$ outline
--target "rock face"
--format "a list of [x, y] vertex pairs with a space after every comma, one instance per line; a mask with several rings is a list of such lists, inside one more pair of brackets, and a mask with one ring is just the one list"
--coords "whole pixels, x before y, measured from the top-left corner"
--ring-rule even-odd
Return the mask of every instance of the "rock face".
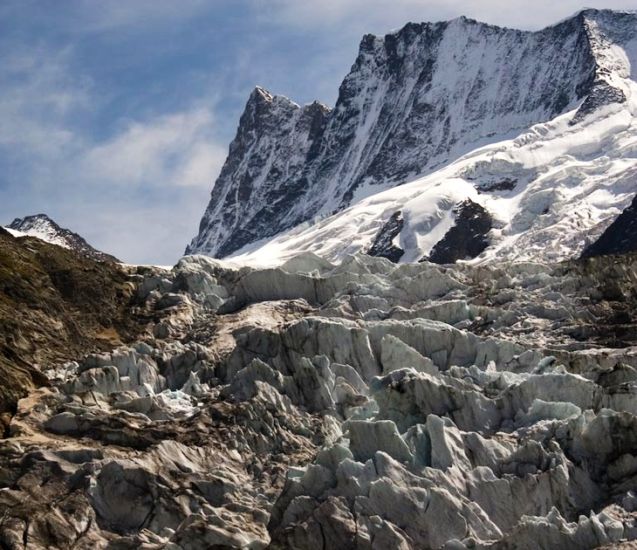
[[215, 219], [215, 224], [202, 220], [199, 237], [188, 248], [187, 253], [196, 253], [201, 247], [200, 242], [216, 242], [215, 254], [224, 256], [257, 239], [272, 235], [272, 227], [282, 226], [287, 227], [297, 222], [294, 217], [288, 222], [281, 220], [291, 203], [301, 200], [309, 184], [305, 175], [306, 167], [317, 156], [319, 144], [330, 110], [318, 102], [300, 107], [285, 97], [273, 96], [258, 86], [250, 96], [240, 122], [236, 137], [231, 144], [228, 157], [212, 193], [206, 216]]
[[637, 195], [631, 203], [602, 234], [597, 241], [588, 246], [582, 254], [582, 258], [613, 254], [621, 254], [637, 252]]
[[636, 32], [636, 14], [587, 10], [563, 22], [536, 33], [495, 27], [464, 18], [436, 24], [409, 24], [397, 32], [381, 37], [366, 35], [361, 42], [358, 57], [340, 87], [337, 103], [332, 111], [317, 102], [302, 108], [283, 97], [273, 96], [258, 87], [250, 97], [224, 167], [212, 191], [211, 201], [202, 219], [199, 232], [186, 251], [224, 257], [241, 248], [312, 219], [339, 211], [372, 193], [411, 180], [487, 143], [492, 143], [574, 109], [569, 122], [578, 125], [607, 105], [624, 103], [630, 98], [631, 58], [617, 52], [629, 51]]
[[488, 234], [492, 227], [493, 220], [488, 212], [481, 206], [470, 200], [466, 200], [454, 208], [455, 221], [453, 226], [437, 244], [433, 247], [428, 260], [434, 263], [445, 264], [454, 263], [458, 260], [475, 258], [488, 247]]
[[404, 226], [404, 220], [400, 211], [396, 211], [388, 220], [379, 231], [370, 248], [367, 252], [370, 256], [383, 257], [395, 263], [397, 263], [404, 254], [404, 250], [394, 244], [394, 239], [399, 236]]
[[119, 260], [113, 256], [100, 251], [88, 244], [84, 238], [68, 229], [62, 228], [45, 214], [38, 214], [21, 218], [16, 218], [7, 227], [22, 234], [38, 238], [46, 242], [72, 250], [81, 255], [98, 261], [119, 262]]
[[0, 544], [4, 547], [225, 548], [595, 548], [636, 540], [637, 330], [634, 257], [596, 258], [551, 267], [531, 263], [502, 264], [496, 267], [444, 266], [428, 263], [395, 265], [385, 259], [358, 254], [336, 266], [308, 253], [274, 269], [239, 267], [197, 255], [182, 259], [170, 273], [149, 272], [136, 283], [140, 312], [153, 321], [137, 340], [107, 353], [94, 353], [48, 371], [51, 384], [20, 401], [5, 439], [0, 440]]

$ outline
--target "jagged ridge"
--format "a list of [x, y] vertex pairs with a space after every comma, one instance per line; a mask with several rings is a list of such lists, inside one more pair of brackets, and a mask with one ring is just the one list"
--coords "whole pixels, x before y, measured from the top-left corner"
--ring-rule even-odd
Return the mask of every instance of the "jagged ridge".
[[82, 255], [98, 261], [120, 262], [117, 258], [113, 256], [100, 251], [91, 246], [85, 239], [78, 234], [60, 226], [45, 214], [37, 214], [20, 218], [16, 218], [7, 226], [8, 228], [30, 236], [36, 237], [47, 242], [73, 250]]
[[186, 251], [224, 257], [250, 244], [317, 216], [330, 214], [383, 187], [399, 184], [457, 157], [479, 144], [487, 143], [581, 105], [572, 122], [576, 122], [606, 103], [625, 101], [627, 93], [620, 78], [630, 76], [630, 67], [614, 56], [611, 46], [634, 36], [635, 14], [588, 10], [540, 32], [528, 32], [492, 26], [464, 18], [441, 23], [408, 24], [398, 32], [381, 37], [365, 35], [356, 61], [340, 87], [338, 101], [332, 111], [317, 102], [301, 108], [286, 98], [272, 95], [259, 88], [251, 94], [223, 170], [214, 187], [197, 235]]

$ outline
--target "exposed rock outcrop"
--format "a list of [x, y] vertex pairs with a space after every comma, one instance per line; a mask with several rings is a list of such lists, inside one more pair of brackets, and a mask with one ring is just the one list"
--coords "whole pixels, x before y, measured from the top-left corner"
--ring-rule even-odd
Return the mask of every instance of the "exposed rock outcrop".
[[376, 236], [372, 245], [367, 252], [370, 256], [383, 257], [395, 263], [397, 263], [404, 254], [404, 250], [394, 243], [394, 239], [398, 237], [404, 226], [404, 220], [400, 211], [396, 211], [381, 228]]
[[427, 259], [433, 263], [446, 264], [454, 263], [458, 260], [473, 259], [485, 250], [488, 245], [488, 234], [492, 227], [493, 220], [490, 214], [478, 204], [468, 199], [454, 208], [454, 225], [432, 249]]
[[134, 283], [135, 276], [119, 268], [116, 264], [97, 262], [73, 251], [32, 238], [17, 239], [5, 231], [0, 231], [0, 379], [0, 413], [15, 410], [18, 399], [25, 396], [27, 391], [48, 382], [44, 370], [57, 363], [73, 359], [91, 350], [108, 349], [134, 338], [140, 333], [144, 320], [133, 313]]
[[586, 247], [582, 254], [581, 258], [586, 258], [605, 255], [633, 253], [637, 251], [637, 195], [631, 203], [602, 234], [595, 242]]

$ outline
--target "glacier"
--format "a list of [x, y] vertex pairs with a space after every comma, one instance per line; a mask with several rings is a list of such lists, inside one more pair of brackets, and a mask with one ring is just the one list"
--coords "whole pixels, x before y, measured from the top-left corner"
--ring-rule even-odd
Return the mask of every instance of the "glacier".
[[170, 549], [242, 548], [449, 549], [565, 548], [590, 549], [633, 543], [637, 538], [637, 415], [637, 336], [634, 256], [593, 258], [550, 266], [534, 263], [441, 266], [427, 262], [396, 265], [386, 259], [355, 254], [336, 265], [308, 252], [274, 268], [254, 268], [198, 256], [184, 257], [172, 270], [126, 267], [134, 284], [137, 313], [151, 320], [136, 339], [114, 349], [45, 368], [49, 383], [19, 401], [0, 447], [0, 541], [5, 547], [51, 548], [84, 547]]

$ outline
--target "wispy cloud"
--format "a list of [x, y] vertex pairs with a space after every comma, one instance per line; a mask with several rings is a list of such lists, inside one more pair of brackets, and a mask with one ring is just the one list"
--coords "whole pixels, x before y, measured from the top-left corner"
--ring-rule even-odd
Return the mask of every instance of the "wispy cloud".
[[[158, 26], [175, 25], [186, 21], [203, 13], [211, 7], [211, 2], [206, 0], [66, 0], [62, 3], [51, 3], [38, 0], [5, 0], [0, 6], [0, 17], [6, 20], [27, 15], [32, 22], [54, 26], [54, 31], [76, 34], [86, 34], [123, 29], [157, 28]], [[220, 7], [231, 0], [214, 0]]]
[[101, 0], [97, 3], [93, 0], [78, 0], [77, 5], [77, 16], [88, 26], [83, 29], [87, 31], [104, 30], [125, 27], [135, 27], [144, 26], [151, 27], [161, 24], [174, 24], [196, 16], [206, 9], [209, 5], [208, 0], [136, 0], [132, 1], [112, 0]]
[[4, 58], [0, 70], [0, 81], [2, 85], [0, 96], [0, 146], [10, 146], [18, 148], [26, 155], [51, 156], [59, 154], [64, 147], [71, 146], [74, 138], [73, 133], [69, 128], [70, 117], [89, 107], [90, 101], [90, 80], [79, 75], [73, 75], [68, 68], [68, 62], [71, 52], [68, 48], [54, 53], [48, 52], [42, 47], [19, 52]]
[[40, 48], [29, 48], [3, 57], [4, 64], [0, 68], [0, 121], [0, 160], [3, 170], [0, 180], [0, 214], [4, 223], [17, 216], [44, 210], [62, 224], [82, 233], [97, 246], [129, 261], [171, 263], [180, 256], [187, 242], [194, 234], [214, 180], [222, 165], [227, 151], [227, 141], [218, 137], [214, 111], [215, 97], [203, 98], [184, 110], [157, 114], [150, 113], [144, 118], [120, 119], [113, 121], [113, 129], [104, 139], [81, 124], [84, 117], [101, 108], [105, 96], [86, 75], [79, 73], [72, 65], [73, 50], [69, 48], [52, 53]]
[[124, 130], [105, 142], [96, 144], [82, 152], [79, 162], [81, 172], [90, 180], [101, 184], [156, 187], [175, 186], [202, 186], [209, 188], [225, 157], [226, 147], [218, 144], [213, 133], [215, 119], [209, 109], [196, 109], [191, 111], [174, 113], [160, 116], [148, 122], [131, 121]]
[[[444, 20], [464, 15], [491, 23], [526, 29], [536, 29], [550, 24], [583, 8], [582, 0], [538, 0], [531, 2], [520, 0], [483, 0], [477, 1], [463, 0], [324, 0], [318, 2], [299, 0], [255, 0], [257, 4], [271, 16], [277, 18], [282, 24], [329, 28], [335, 25], [352, 28], [366, 27], [368, 32], [385, 32], [395, 27], [400, 27], [408, 21], [433, 21]], [[587, 0], [586, 7], [622, 9], [635, 9], [635, 0]]]

